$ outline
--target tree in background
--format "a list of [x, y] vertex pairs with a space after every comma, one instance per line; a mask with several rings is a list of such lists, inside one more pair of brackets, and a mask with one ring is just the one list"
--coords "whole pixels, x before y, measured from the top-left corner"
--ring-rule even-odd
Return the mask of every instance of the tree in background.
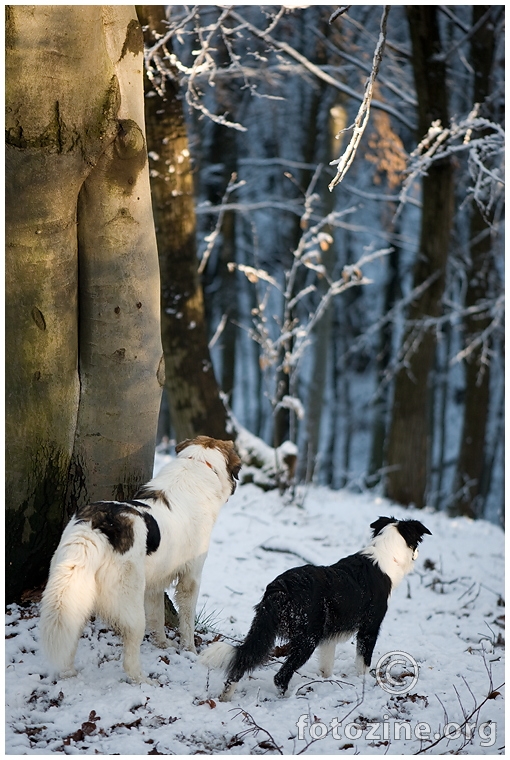
[[177, 73], [161, 65], [162, 51], [157, 44], [167, 30], [164, 6], [137, 6], [138, 15], [145, 31], [145, 45], [147, 53], [147, 73], [145, 81], [145, 98], [147, 137], [151, 169], [151, 188], [161, 276], [161, 318], [162, 340], [165, 362], [165, 383], [172, 425], [177, 441], [203, 434], [223, 439], [229, 438], [227, 412], [221, 399], [209, 352], [202, 286], [199, 278], [196, 244], [196, 223], [194, 206], [193, 179], [182, 100], [178, 96]]
[[133, 6], [8, 6], [6, 25], [6, 470], [7, 599], [14, 599], [23, 589], [42, 583], [67, 512], [90, 499], [128, 498], [152, 474], [157, 416], [160, 400], [159, 279], [145, 145], [142, 78], [144, 42]]
[[[408, 311], [401, 350], [400, 366], [395, 379], [392, 417], [387, 446], [387, 464], [389, 468], [386, 486], [387, 496], [402, 504], [423, 507], [426, 503], [431, 440], [430, 419], [431, 396], [430, 381], [435, 364], [436, 338], [434, 324], [427, 328], [423, 326], [424, 319], [437, 318], [441, 313], [453, 215], [453, 167], [451, 158], [446, 156], [440, 161], [436, 162], [422, 179], [422, 202], [420, 238], [413, 279], [413, 288], [422, 292], [413, 299]], [[422, 139], [428, 132], [432, 124], [438, 122], [444, 126], [449, 124], [447, 79], [438, 19], [438, 7], [430, 6], [406, 6], [412, 47], [412, 58], [418, 104], [418, 138]]]
[[[491, 338], [477, 340], [479, 336], [490, 330], [491, 313], [480, 313], [477, 307], [493, 298], [494, 281], [498, 279], [498, 271], [495, 259], [492, 221], [496, 209], [483, 207], [475, 198], [471, 202], [469, 229], [469, 261], [466, 274], [467, 282], [465, 301], [467, 312], [464, 322], [465, 345], [468, 350], [464, 364], [465, 370], [465, 404], [459, 456], [457, 462], [452, 501], [448, 509], [452, 515], [464, 514], [472, 518], [482, 516], [485, 498], [487, 494], [490, 465], [487, 449], [487, 430], [490, 406], [490, 366]], [[495, 85], [494, 74], [496, 43], [496, 29], [503, 10], [501, 6], [476, 5], [472, 9], [472, 27], [474, 31], [471, 40], [470, 62], [474, 72], [472, 102], [480, 105], [481, 114], [490, 120], [499, 115], [493, 99]]]
[[[271, 444], [289, 430], [300, 451], [299, 477], [335, 486], [363, 487], [385, 481], [403, 503], [429, 503], [445, 509], [477, 474], [462, 476], [460, 487], [454, 482], [463, 434], [459, 420], [472, 414], [482, 396], [468, 393], [462, 365], [479, 345], [483, 365], [491, 360], [484, 454], [483, 494], [478, 510], [494, 519], [502, 489], [501, 406], [503, 296], [496, 285], [502, 265], [501, 204], [488, 217], [483, 194], [502, 193], [501, 155], [504, 136], [499, 110], [493, 120], [476, 116], [471, 97], [474, 73], [470, 48], [486, 20], [484, 9], [473, 20], [471, 7], [356, 6], [291, 8], [247, 6], [173, 6], [153, 50], [162, 52], [157, 64], [179, 82], [194, 176], [199, 258], [213, 362], [239, 422]], [[491, 227], [493, 282], [485, 297], [468, 303], [470, 198], [474, 198]], [[340, 110], [343, 122], [335, 130], [350, 148], [338, 162], [342, 178], [330, 195], [322, 188], [335, 172], [326, 166], [312, 201], [306, 187], [324, 157], [330, 122]], [[491, 18], [496, 49], [490, 103], [502, 100], [503, 13], [496, 9]], [[340, 278], [350, 284], [361, 259], [364, 285], [340, 296]], [[325, 310], [317, 309], [333, 282], [338, 296]], [[331, 243], [318, 235], [306, 238], [307, 228], [328, 231]], [[444, 92], [451, 81], [459, 85]], [[404, 481], [414, 483], [412, 494]]]

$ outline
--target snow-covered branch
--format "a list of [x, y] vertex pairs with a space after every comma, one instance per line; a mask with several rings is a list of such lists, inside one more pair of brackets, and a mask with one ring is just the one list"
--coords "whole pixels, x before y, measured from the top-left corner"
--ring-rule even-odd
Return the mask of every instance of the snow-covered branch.
[[467, 117], [459, 122], [452, 121], [449, 127], [443, 127], [439, 120], [432, 123], [427, 133], [410, 156], [406, 177], [401, 190], [398, 214], [407, 201], [410, 190], [417, 179], [425, 174], [433, 163], [461, 153], [467, 154], [469, 172], [473, 184], [468, 190], [468, 197], [472, 197], [487, 220], [490, 216], [503, 193], [504, 185], [504, 168], [503, 161], [505, 141], [505, 133], [502, 126], [478, 115], [479, 105], [477, 104]]
[[[370, 106], [372, 101], [374, 84], [380, 67], [384, 50], [386, 39], [386, 34], [387, 18], [390, 10], [390, 6], [384, 6], [383, 14], [381, 19], [380, 32], [376, 49], [374, 53], [371, 73], [366, 82], [364, 96], [353, 126], [353, 133], [348, 145], [341, 157], [332, 162], [331, 165], [337, 165], [337, 171], [336, 175], [329, 185], [329, 190], [332, 191], [336, 185], [341, 182], [351, 165], [355, 156], [360, 142], [368, 123], [370, 112]], [[339, 138], [340, 134], [335, 137]]]

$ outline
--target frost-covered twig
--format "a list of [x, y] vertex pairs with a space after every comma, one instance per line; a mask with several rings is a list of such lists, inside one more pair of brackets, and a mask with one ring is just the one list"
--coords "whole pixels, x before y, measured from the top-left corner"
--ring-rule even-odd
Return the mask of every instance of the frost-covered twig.
[[503, 161], [505, 141], [505, 132], [501, 126], [485, 118], [478, 116], [479, 104], [476, 104], [467, 117], [459, 122], [452, 121], [449, 127], [444, 127], [440, 121], [434, 121], [425, 136], [411, 154], [406, 176], [400, 195], [400, 203], [396, 213], [398, 215], [407, 201], [410, 190], [418, 178], [426, 174], [433, 163], [461, 153], [467, 153], [469, 172], [474, 185], [468, 190], [468, 197], [472, 197], [487, 220], [503, 192], [504, 184]]
[[267, 746], [261, 748], [276, 750], [281, 756], [283, 753], [281, 747], [277, 744], [269, 731], [258, 725], [252, 715], [242, 708], [236, 708], [231, 712], [236, 712], [232, 719], [242, 716], [243, 722], [248, 725], [248, 728], [236, 734], [236, 738], [240, 739], [252, 733], [255, 738], [260, 733], [264, 734], [268, 737]]
[[386, 27], [390, 6], [384, 6], [383, 14], [381, 19], [379, 39], [374, 53], [371, 73], [365, 85], [365, 90], [363, 100], [354, 122], [353, 133], [348, 145], [341, 157], [331, 162], [331, 165], [337, 165], [337, 170], [336, 175], [329, 185], [329, 190], [332, 191], [336, 185], [341, 182], [351, 165], [368, 122], [375, 81], [380, 67], [384, 50], [386, 39]]
[[351, 5], [346, 5], [344, 6], [340, 6], [337, 10], [333, 12], [331, 16], [330, 15], [329, 24], [331, 24], [337, 18], [345, 13], [350, 9]]
[[[289, 378], [288, 389], [281, 391], [278, 387], [268, 396], [275, 414], [281, 408], [291, 409], [299, 419], [304, 412], [297, 395], [297, 382], [299, 366], [313, 338], [313, 332], [334, 298], [347, 290], [372, 282], [363, 274], [363, 267], [388, 253], [392, 249], [384, 249], [364, 254], [353, 264], [344, 266], [340, 278], [333, 280], [322, 261], [322, 252], [327, 250], [333, 242], [333, 237], [325, 228], [335, 226], [340, 219], [355, 209], [347, 209], [342, 212], [332, 212], [310, 226], [314, 208], [319, 198], [314, 191], [321, 167], [318, 168], [305, 194], [303, 211], [300, 224], [302, 233], [293, 255], [292, 264], [285, 274], [285, 279], [282, 283], [264, 269], [230, 262], [229, 268], [238, 270], [254, 285], [266, 284], [265, 294], [259, 293], [258, 304], [252, 311], [253, 324], [247, 333], [261, 348], [260, 366], [265, 374], [270, 370], [276, 373], [283, 373]], [[283, 300], [282, 321], [270, 320], [266, 312], [270, 289], [276, 290]], [[298, 276], [308, 270], [316, 275], [311, 283], [306, 277], [301, 288], [297, 288]], [[314, 306], [306, 311], [298, 308], [305, 300], [319, 293]], [[274, 334], [274, 324], [278, 329], [278, 334]]]
[[[236, 11], [231, 11], [231, 16], [256, 36], [268, 43], [276, 50], [280, 50], [291, 58], [295, 60], [305, 69], [321, 80], [338, 90], [352, 97], [365, 103], [366, 97], [366, 90], [363, 96], [350, 88], [337, 78], [328, 74], [324, 67], [316, 65], [286, 42], [280, 41], [267, 34], [266, 30], [262, 30], [247, 21]], [[375, 100], [371, 98], [371, 103], [374, 108], [376, 107], [389, 113], [406, 125], [409, 129], [413, 129], [413, 125], [396, 109], [384, 102]], [[390, 6], [385, 6], [389, 9]]]
[[[457, 326], [467, 318], [489, 320], [488, 324], [477, 334], [470, 334], [470, 342], [462, 349], [449, 359], [450, 367], [470, 358], [473, 353], [481, 347], [481, 355], [478, 382], [481, 382], [484, 372], [490, 361], [492, 353], [490, 346], [495, 334], [503, 328], [505, 312], [505, 295], [500, 293], [497, 297], [480, 300], [470, 307], [450, 300], [444, 301], [444, 313], [439, 316], [424, 316], [414, 320], [408, 320], [409, 331], [396, 356], [387, 366], [382, 377], [378, 392], [389, 384], [399, 370], [409, 367], [410, 360], [427, 331], [443, 329], [445, 325]], [[399, 324], [403, 310], [411, 303], [421, 296], [437, 277], [439, 273], [435, 273], [414, 289], [383, 316], [367, 328], [362, 335], [349, 347], [349, 353], [353, 353], [367, 343], [373, 335], [389, 323]]]
[[233, 172], [221, 202], [221, 208], [214, 230], [205, 239], [207, 245], [200, 262], [198, 269], [198, 274], [201, 275], [204, 271], [217, 239], [220, 234], [227, 202], [230, 194], [240, 187], [244, 186], [245, 180], [237, 182], [237, 174]]
[[[364, 702], [365, 696], [365, 681], [363, 678], [361, 696], [357, 695], [357, 699], [344, 716], [342, 716], [341, 720], [336, 719], [336, 724], [331, 725], [326, 734], [316, 738], [312, 738], [300, 751], [295, 754], [301, 755], [308, 751], [308, 749], [316, 743], [316, 742], [324, 739], [326, 735], [331, 734], [338, 727], [346, 723], [348, 717]], [[330, 679], [328, 682], [333, 683], [341, 688], [342, 688], [342, 682]], [[310, 715], [310, 724], [314, 723], [313, 722]]]
[[[502, 689], [505, 684], [503, 681], [498, 687], [491, 689], [486, 697], [479, 703], [475, 707], [465, 718], [463, 722], [459, 724], [456, 728], [459, 732], [464, 729], [468, 729], [466, 733], [466, 740], [460, 749], [467, 745], [471, 739], [472, 735], [472, 726], [470, 722], [474, 716], [477, 719], [482, 708], [488, 701], [496, 699], [500, 694], [500, 689]], [[443, 733], [437, 740], [416, 752], [413, 754], [418, 755], [428, 752], [446, 739], [447, 740], [452, 739], [447, 733]], [[445, 724], [448, 725], [449, 721]]]

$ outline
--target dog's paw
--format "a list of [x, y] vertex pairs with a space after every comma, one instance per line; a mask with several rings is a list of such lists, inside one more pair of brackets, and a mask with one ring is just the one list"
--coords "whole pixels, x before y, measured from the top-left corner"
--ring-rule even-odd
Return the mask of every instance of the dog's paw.
[[152, 686], [160, 686], [159, 681], [147, 677], [140, 673], [141, 674], [127, 674], [128, 682], [138, 685], [139, 684], [146, 684]]
[[153, 642], [158, 648], [165, 649], [172, 648], [177, 650], [178, 646], [173, 640], [166, 637], [165, 638], [153, 636]]
[[219, 698], [219, 702], [227, 702], [231, 701], [237, 686], [237, 682], [229, 683], [227, 682]]
[[73, 667], [62, 670], [59, 674], [60, 679], [66, 679], [71, 678], [77, 676], [78, 672], [78, 671]]
[[158, 679], [151, 678], [147, 677], [144, 677], [141, 683], [146, 684], [150, 686], [157, 686], [157, 687], [161, 686], [161, 685]]
[[363, 657], [358, 654], [356, 655], [355, 666], [356, 672], [358, 676], [364, 676], [369, 670], [369, 666], [367, 666], [365, 662]]

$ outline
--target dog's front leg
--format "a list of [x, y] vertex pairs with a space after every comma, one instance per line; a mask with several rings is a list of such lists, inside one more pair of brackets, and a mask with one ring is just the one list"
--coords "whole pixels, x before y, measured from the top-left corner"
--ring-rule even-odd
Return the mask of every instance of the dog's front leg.
[[197, 579], [195, 574], [190, 573], [181, 576], [176, 587], [175, 598], [178, 606], [179, 616], [180, 648], [196, 653], [194, 638], [194, 628], [196, 608], [200, 584], [200, 574]]
[[356, 669], [359, 675], [363, 675], [369, 671], [373, 652], [377, 640], [382, 619], [374, 619], [369, 625], [361, 626], [357, 635], [356, 658]]

